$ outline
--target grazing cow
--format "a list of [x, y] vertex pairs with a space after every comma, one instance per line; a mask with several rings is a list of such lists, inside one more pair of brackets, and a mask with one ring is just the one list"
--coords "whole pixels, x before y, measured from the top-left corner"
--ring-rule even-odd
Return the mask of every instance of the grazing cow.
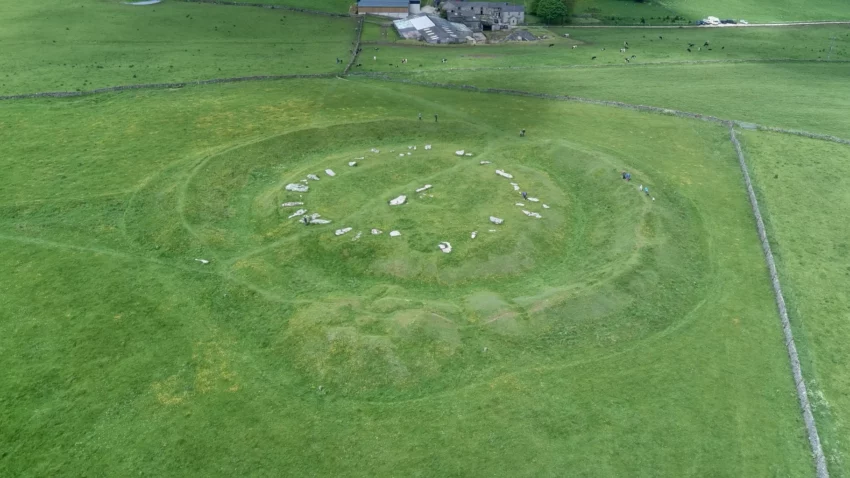
[[630, 63], [630, 62], [629, 58], [624, 58], [624, 60], [626, 63]]
[[621, 48], [620, 51], [621, 53], [625, 53], [626, 51], [626, 49], [625, 48]]
[[573, 45], [572, 48], [572, 49], [576, 49], [577, 47], [577, 45]]
[[694, 47], [696, 45], [693, 43], [688, 43], [689, 48], [690, 47]]
[[631, 58], [631, 59], [635, 59], [636, 57], [636, 55], [632, 55]]
[[624, 41], [624, 47], [628, 47], [628, 42], [626, 41]]
[[594, 56], [590, 59], [594, 60], [598, 57], [596, 56]]
[[663, 36], [659, 36], [659, 39], [662, 40], [663, 40]]
[[707, 41], [706, 41], [703, 46], [705, 46], [705, 47], [709, 46], [710, 43]]
[[689, 52], [692, 52], [691, 48], [687, 48], [688, 53]]
[[547, 46], [552, 47], [554, 46], [554, 44], [550, 44]]

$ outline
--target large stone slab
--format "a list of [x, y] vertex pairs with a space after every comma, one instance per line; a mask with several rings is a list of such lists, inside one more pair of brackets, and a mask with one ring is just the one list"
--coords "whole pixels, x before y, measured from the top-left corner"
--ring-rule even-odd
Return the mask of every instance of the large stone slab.
[[285, 188], [287, 191], [298, 192], [308, 192], [309, 188], [310, 187], [304, 184], [292, 183], [286, 185]]
[[291, 218], [298, 217], [303, 215], [308, 211], [305, 209], [299, 209], [296, 211], [287, 218]]

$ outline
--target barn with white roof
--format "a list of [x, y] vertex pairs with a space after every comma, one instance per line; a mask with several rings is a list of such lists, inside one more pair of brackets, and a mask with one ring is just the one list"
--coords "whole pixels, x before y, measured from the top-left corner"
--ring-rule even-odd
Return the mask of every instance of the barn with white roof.
[[427, 14], [420, 14], [403, 19], [394, 21], [394, 26], [402, 38], [409, 39], [420, 40], [435, 44], [460, 43], [471, 41], [473, 33], [471, 29], [462, 24], [450, 22], [435, 15]]

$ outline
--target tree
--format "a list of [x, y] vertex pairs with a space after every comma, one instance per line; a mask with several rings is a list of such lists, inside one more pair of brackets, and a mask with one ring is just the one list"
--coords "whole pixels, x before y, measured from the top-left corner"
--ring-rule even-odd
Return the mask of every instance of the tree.
[[556, 21], [560, 23], [563, 23], [569, 13], [569, 12], [564, 0], [538, 0], [536, 14], [544, 20], [548, 24]]

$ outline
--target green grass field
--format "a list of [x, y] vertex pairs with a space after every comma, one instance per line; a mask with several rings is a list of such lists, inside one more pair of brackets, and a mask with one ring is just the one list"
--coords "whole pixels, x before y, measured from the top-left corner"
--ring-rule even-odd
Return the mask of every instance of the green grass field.
[[[850, 21], [850, 5], [840, 0], [818, 0], [814, 1], [792, 0], [763, 1], [755, 0], [745, 2], [730, 0], [647, 0], [640, 2], [632, 0], [575, 0], [572, 23], [582, 25], [606, 24], [611, 25], [637, 24], [656, 25], [687, 24], [711, 15], [724, 19], [746, 20], [752, 23], [760, 22], [769, 23], [804, 21]], [[524, 4], [529, 7], [532, 1], [528, 0]], [[510, 3], [524, 3], [518, 0]], [[679, 16], [678, 22], [672, 20]]]
[[[510, 89], [611, 100], [666, 107], [775, 126], [850, 137], [850, 122], [841, 105], [848, 105], [850, 90], [845, 80], [850, 72], [850, 63], [776, 63], [766, 62], [745, 64], [656, 65], [602, 68], [547, 69], [504, 71], [460, 71], [450, 75], [435, 72], [397, 76], [413, 80]], [[763, 78], [781, 78], [781, 81], [762, 81]]]
[[[579, 65], [595, 66], [610, 65], [635, 66], [648, 63], [671, 62], [707, 62], [753, 60], [778, 60], [782, 59], [846, 61], [850, 59], [850, 30], [845, 26], [819, 26], [809, 27], [725, 29], [640, 29], [618, 28], [582, 29], [564, 27], [530, 29], [539, 37], [547, 34], [548, 38], [535, 42], [480, 45], [471, 48], [467, 46], [440, 46], [429, 48], [405, 45], [368, 45], [360, 59], [363, 66], [354, 71], [380, 71], [414, 73], [429, 71], [440, 72], [449, 79], [458, 74], [453, 71], [459, 69], [502, 67], [521, 68], [557, 67]], [[629, 47], [625, 54], [619, 51], [627, 41]], [[408, 64], [400, 64], [401, 58], [408, 58]], [[570, 38], [563, 38], [563, 33], [570, 33]], [[372, 29], [379, 29], [378, 25], [372, 25]], [[440, 62], [445, 57], [448, 63]]]
[[850, 202], [850, 197], [843, 185], [843, 178], [847, 175], [850, 147], [806, 139], [765, 133], [746, 132], [743, 136], [746, 152], [750, 159], [753, 175], [761, 186], [759, 190], [774, 238], [774, 249], [784, 274], [786, 296], [791, 304], [790, 313], [804, 341], [808, 367], [816, 377], [814, 397], [819, 419], [830, 424], [827, 442], [834, 460], [835, 472], [844, 472], [845, 464], [841, 457], [850, 456], [850, 447], [846, 440], [850, 407], [846, 369], [847, 351], [841, 340], [849, 334], [847, 323], [848, 298], [843, 292], [847, 288], [850, 271], [844, 258], [847, 245], [848, 230], [842, 213]]
[[[771, 297], [730, 145], [723, 128], [603, 108], [505, 98], [498, 113], [485, 107], [487, 96], [445, 91], [436, 98], [428, 89], [331, 80], [240, 85], [7, 104], [1, 132], [15, 131], [15, 145], [2, 141], [8, 185], [3, 189], [3, 345], [6, 355], [3, 442], [14, 444], [1, 463], [8, 474], [127, 473], [143, 462], [150, 473], [243, 473], [268, 467], [297, 474], [413, 474], [427, 466], [440, 474], [554, 474], [567, 467], [583, 473], [640, 474], [647, 459], [661, 474], [807, 474], [811, 467]], [[539, 220], [524, 216], [513, 203], [521, 198], [493, 169], [502, 166], [550, 206]], [[335, 223], [305, 228], [278, 206], [285, 200], [302, 200]], [[304, 199], [283, 192], [282, 185], [330, 167], [339, 174], [314, 183]], [[435, 197], [416, 196], [396, 213], [384, 201], [428, 181]], [[417, 111], [440, 113], [440, 123], [418, 124]], [[637, 144], [612, 129], [658, 139]], [[656, 202], [636, 192], [636, 182], [649, 185]], [[442, 239], [453, 243], [452, 255], [441, 254], [436, 246]], [[635, 172], [633, 185], [618, 179], [623, 167]], [[100, 146], [85, 151], [94, 124]], [[534, 132], [522, 142], [515, 135], [521, 125]], [[487, 215], [504, 216], [504, 226], [489, 225]], [[338, 238], [332, 231], [345, 225], [356, 230]], [[57, 136], [49, 145], [39, 141], [48, 129]], [[472, 159], [454, 155], [460, 147], [474, 153]], [[360, 167], [350, 169], [345, 162], [363, 156]], [[86, 157], [66, 154], [79, 145]], [[316, 460], [342, 448], [333, 460]], [[50, 454], [32, 454], [50, 443]], [[354, 243], [354, 231], [368, 232]], [[282, 446], [288, 454], [267, 454]]]
[[665, 0], [663, 4], [674, 11], [692, 18], [703, 18], [710, 15], [722, 18], [745, 19], [751, 22], [823, 21], [832, 20], [847, 21], [850, 17], [850, 4], [839, 0], [820, 0], [812, 1], [798, 0], [750, 1], [744, 2], [732, 0], [712, 0], [707, 2], [699, 0]]
[[260, 1], [248, 0], [234, 0], [237, 1], [243, 1], [247, 3], [255, 3], [279, 5], [295, 8], [299, 8], [317, 11], [321, 11], [335, 13], [348, 13], [351, 6], [355, 4], [355, 0], [264, 0]]
[[805, 21], [847, 21], [850, 17], [850, 5], [840, 0], [818, 0], [814, 1], [792, 0], [760, 1], [710, 0], [649, 0], [639, 3], [632, 0], [576, 0], [575, 12], [578, 16], [573, 21], [578, 24], [595, 22], [606, 24], [638, 24], [642, 18], [648, 25], [663, 25], [672, 23], [667, 17], [682, 17], [691, 22], [710, 16], [715, 16], [724, 19], [746, 20], [752, 23], [771, 23]]
[[15, 2], [3, 0], [0, 18], [0, 43], [4, 52], [0, 59], [0, 95], [48, 91], [88, 90], [106, 86], [130, 84], [172, 82], [237, 76], [329, 73], [342, 71], [344, 65], [336, 64], [336, 57], [347, 61], [354, 36], [354, 20], [303, 14], [296, 12], [195, 4], [173, 1], [145, 7], [135, 7], [113, 2], [86, 0], [36, 2]]
[[[347, 77], [256, 82], [0, 102], [0, 427], [0, 476], [269, 476], [814, 476], [814, 468], [770, 284], [729, 131], [718, 124], [578, 103], [409, 85], [355, 74]], [[473, 85], [642, 103], [850, 138], [846, 116], [849, 30], [844, 27], [782, 28], [738, 30], [536, 29], [553, 37], [533, 44], [427, 48], [379, 43], [365, 45], [355, 72], [384, 74], [390, 79]], [[263, 74], [340, 73], [354, 38], [355, 20], [258, 8], [167, 2], [146, 8], [86, 0], [51, 3], [2, 3], [0, 18], [0, 94]], [[844, 177], [850, 146], [747, 130], [739, 133], [769, 228], [832, 477], [845, 475], [848, 393], [845, 357]], [[688, 2], [622, 4], [623, 14], [640, 8], [695, 12]], [[736, 11], [779, 15], [790, 3], [748, 3]], [[278, 1], [286, 5], [342, 12], [344, 2]], [[396, 37], [368, 23], [362, 40], [381, 43]], [[843, 6], [822, 1], [806, 14], [840, 15]], [[620, 7], [610, 1], [580, 4], [596, 14]], [[333, 222], [304, 226], [298, 208]], [[629, 41], [633, 64], [622, 61], [622, 41]], [[305, 194], [285, 190], [303, 180], [311, 188]], [[440, 241], [451, 242], [451, 254], [440, 252]], [[387, 205], [403, 193], [407, 204]]]

